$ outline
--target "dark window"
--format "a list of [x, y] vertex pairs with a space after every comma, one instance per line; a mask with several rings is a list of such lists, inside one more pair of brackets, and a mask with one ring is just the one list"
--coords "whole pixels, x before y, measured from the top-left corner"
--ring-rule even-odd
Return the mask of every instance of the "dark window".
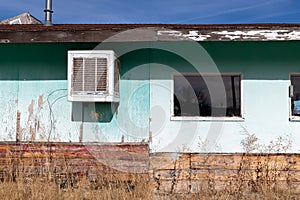
[[291, 75], [291, 83], [293, 87], [293, 94], [291, 98], [292, 106], [291, 111], [292, 109], [292, 115], [295, 116], [300, 116], [300, 74], [298, 75]]
[[237, 74], [233, 75], [233, 74], [210, 75], [190, 74], [179, 74], [174, 76], [174, 102], [173, 106], [174, 116], [203, 116], [224, 117], [241, 116], [241, 75]]

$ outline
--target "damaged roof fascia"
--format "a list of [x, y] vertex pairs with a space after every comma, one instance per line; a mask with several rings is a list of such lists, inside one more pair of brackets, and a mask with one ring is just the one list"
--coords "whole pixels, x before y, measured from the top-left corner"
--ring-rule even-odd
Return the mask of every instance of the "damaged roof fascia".
[[[113, 37], [119, 33], [126, 31], [130, 34], [129, 30], [136, 29], [140, 29], [141, 36], [137, 38], [133, 41], [179, 41], [183, 40], [202, 41], [279, 41], [284, 40], [288, 41], [293, 40], [300, 40], [300, 24], [273, 24], [225, 25], [187, 25], [165, 24], [82, 24], [62, 24], [60, 25], [54, 25], [50, 27], [46, 27], [42, 25], [0, 25], [0, 43], [21, 43], [50, 42], [100, 42], [108, 38]], [[128, 37], [128, 41], [132, 41], [132, 37]], [[126, 41], [126, 38], [122, 38], [122, 41]]]

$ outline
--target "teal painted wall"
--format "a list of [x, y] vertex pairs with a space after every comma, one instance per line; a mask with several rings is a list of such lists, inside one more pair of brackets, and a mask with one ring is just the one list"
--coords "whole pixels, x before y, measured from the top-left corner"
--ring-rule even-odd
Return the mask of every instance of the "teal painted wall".
[[[132, 142], [139, 142], [149, 136], [149, 77], [144, 69], [142, 74], [129, 70], [141, 64], [139, 59], [145, 60], [144, 57], [148, 55], [143, 52], [136, 52], [132, 61], [124, 63], [121, 73], [122, 78], [119, 90], [124, 91], [122, 97], [123, 101], [118, 105], [118, 112], [115, 112], [116, 105], [104, 103], [72, 103], [67, 101], [67, 50], [94, 49], [97, 44], [91, 43], [67, 43], [65, 44], [5, 44], [0, 46], [0, 62], [1, 76], [0, 74], [1, 102], [2, 106], [0, 112], [2, 119], [0, 123], [1, 130], [0, 139], [5, 141], [8, 140], [14, 141], [16, 139], [17, 123], [17, 112], [21, 113], [20, 127], [21, 125], [22, 140], [27, 141], [39, 140], [40, 141], [70, 141], [77, 142], [81, 140], [85, 142], [121, 142], [121, 140]], [[99, 114], [102, 118], [98, 121], [94, 116], [95, 114]], [[78, 117], [78, 108], [83, 114], [83, 118]], [[145, 65], [145, 67], [149, 70], [149, 65]], [[131, 61], [132, 55], [128, 54]]]
[[218, 67], [224, 72], [239, 71], [243, 72], [244, 76], [244, 79], [253, 80], [289, 80], [289, 72], [300, 72], [299, 66], [300, 62], [299, 57], [299, 41], [278, 41], [276, 42], [227, 42], [201, 43], [201, 44], [211, 56]]
[[[195, 61], [197, 70], [200, 72], [216, 73], [216, 69], [220, 72], [233, 72], [242, 73], [242, 119], [239, 119], [227, 121], [211, 119], [177, 120], [169, 117], [172, 109], [172, 99], [171, 95], [165, 95], [172, 93], [172, 81], [167, 78], [151, 78], [151, 93], [156, 94], [160, 94], [160, 97], [153, 95], [150, 102], [150, 108], [156, 108], [151, 113], [151, 117], [154, 122], [156, 117], [155, 135], [153, 145], [153, 149], [157, 151], [184, 151], [242, 152], [243, 150], [241, 143], [248, 134], [255, 134], [258, 139], [258, 143], [266, 146], [281, 137], [292, 141], [291, 151], [298, 152], [297, 146], [299, 146], [299, 122], [293, 121], [289, 121], [290, 104], [288, 94], [288, 88], [290, 84], [289, 73], [296, 73], [300, 71], [300, 43], [296, 41], [291, 42], [204, 42], [199, 44], [205, 49], [207, 55], [199, 48], [199, 54], [205, 55], [209, 58], [202, 57]], [[151, 64], [151, 71], [155, 77], [162, 77], [164, 73], [166, 77], [170, 77], [170, 73], [194, 71], [189, 68], [183, 68], [177, 67], [170, 69], [167, 66], [159, 64]], [[185, 51], [192, 52], [191, 48], [187, 46]], [[186, 66], [184, 62], [177, 62], [178, 65]], [[165, 58], [160, 53], [157, 57]], [[155, 63], [166, 63], [164, 61]]]
[[[242, 151], [241, 141], [245, 138], [245, 132], [254, 133], [261, 143], [266, 144], [280, 136], [288, 135], [293, 141], [294, 151], [298, 151], [297, 147], [300, 143], [298, 132], [300, 128], [300, 122], [289, 122], [289, 100], [288, 96], [289, 72], [300, 72], [300, 41], [280, 42], [203, 42], [199, 43], [182, 41], [184, 42], [139, 42], [131, 43], [119, 42], [98, 44], [94, 43], [27, 44], [0, 44], [0, 101], [1, 105], [0, 140], [15, 140], [17, 119], [17, 112], [21, 112], [21, 119], [20, 123], [23, 140], [62, 141], [69, 141], [78, 142], [81, 138], [80, 133], [82, 129], [82, 142], [120, 142], [123, 138], [125, 142], [133, 142], [148, 141], [151, 134], [152, 138], [151, 146], [152, 151], [198, 151], [231, 152]], [[205, 120], [178, 120], [172, 118], [172, 74], [181, 72], [207, 72], [211, 73], [226, 72], [239, 72], [243, 74], [242, 87], [242, 111], [243, 119], [227, 121]], [[67, 50], [84, 50], [98, 49], [113, 49], [120, 56], [121, 66], [121, 74], [120, 91], [121, 99], [116, 113], [114, 105], [101, 103], [93, 104], [75, 104], [67, 101]], [[95, 122], [93, 116], [96, 112], [104, 117], [99, 121]]]

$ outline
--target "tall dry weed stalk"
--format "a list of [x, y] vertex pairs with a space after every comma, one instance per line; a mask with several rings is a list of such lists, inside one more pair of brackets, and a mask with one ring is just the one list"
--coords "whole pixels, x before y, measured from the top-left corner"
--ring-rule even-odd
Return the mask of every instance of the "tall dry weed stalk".
[[14, 181], [8, 181], [8, 180], [0, 182], [0, 195], [1, 199], [6, 200], [22, 199], [23, 200], [29, 199], [38, 200], [66, 200], [80, 200], [97, 199], [101, 200], [105, 199], [109, 200], [122, 199], [126, 200], [129, 199], [152, 199], [151, 189], [149, 189], [149, 185], [148, 181], [143, 177], [136, 177], [131, 181], [116, 180], [112, 181], [104, 181], [91, 182], [90, 180], [82, 178], [71, 186], [67, 186], [56, 181], [47, 179], [43, 177], [36, 176], [31, 178], [27, 177], [19, 177]]
[[287, 153], [291, 150], [292, 143], [289, 136], [279, 137], [268, 144], [261, 144], [259, 138], [253, 134], [246, 132], [245, 137], [241, 144], [245, 153], [229, 154], [209, 154], [204, 155], [204, 160], [199, 163], [200, 168], [196, 169], [190, 169], [191, 176], [195, 173], [202, 173], [198, 180], [190, 181], [191, 189], [188, 194], [172, 194], [168, 196], [174, 199], [214, 199], [218, 200], [237, 199], [241, 200], [258, 199], [268, 200], [279, 199], [300, 199], [300, 195], [297, 192], [296, 187], [299, 182], [295, 182], [298, 171], [295, 169], [296, 157], [292, 154]]
[[[294, 166], [295, 162], [292, 154], [286, 154], [291, 149], [292, 143], [289, 137], [280, 137], [266, 145], [260, 144], [259, 138], [252, 134], [246, 132], [246, 136], [241, 143], [245, 153], [233, 155], [234, 160], [228, 161], [235, 163], [237, 169], [222, 169], [212, 170], [208, 169], [209, 173], [208, 174], [199, 185], [199, 190], [201, 195], [198, 196], [199, 199], [300, 199], [295, 189], [296, 184], [292, 181], [292, 177], [295, 172]], [[214, 155], [207, 154], [207, 159], [207, 164], [212, 166], [221, 161], [214, 160]]]

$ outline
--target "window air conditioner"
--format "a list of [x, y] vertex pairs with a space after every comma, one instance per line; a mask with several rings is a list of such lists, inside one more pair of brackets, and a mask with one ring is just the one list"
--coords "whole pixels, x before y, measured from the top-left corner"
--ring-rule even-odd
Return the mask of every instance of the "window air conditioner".
[[89, 51], [86, 50], [82, 51], [68, 51], [68, 101], [87, 102], [119, 102], [119, 82], [120, 78], [119, 71], [119, 62], [113, 50], [93, 50]]

